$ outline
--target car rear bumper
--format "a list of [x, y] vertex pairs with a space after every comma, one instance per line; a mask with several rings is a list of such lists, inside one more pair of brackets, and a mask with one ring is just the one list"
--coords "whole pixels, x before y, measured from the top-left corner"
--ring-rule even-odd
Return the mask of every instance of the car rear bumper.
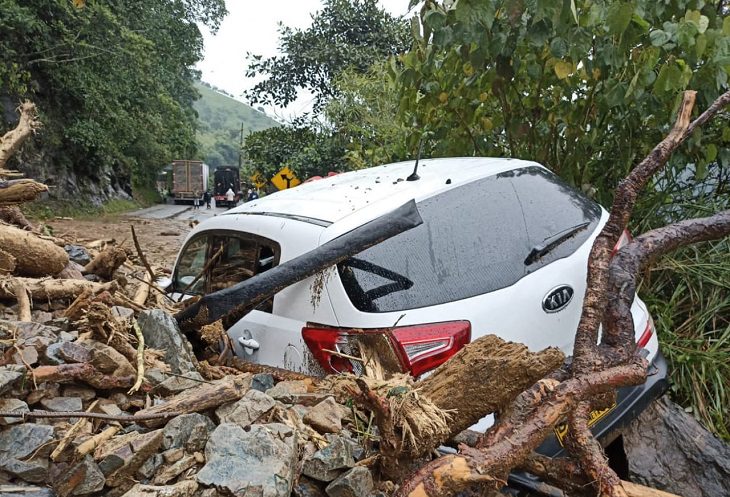
[[[592, 427], [592, 432], [604, 447], [609, 444], [619, 436], [622, 430], [656, 399], [660, 397], [668, 388], [668, 373], [666, 360], [658, 351], [649, 367], [646, 383], [640, 385], [619, 389], [616, 406], [599, 419]], [[551, 494], [552, 487], [546, 485], [534, 476], [523, 472], [516, 472], [509, 475], [508, 485], [544, 494]], [[566, 457], [566, 452], [557, 435], [553, 434], [542, 443], [536, 452], [551, 457]], [[562, 495], [561, 492], [554, 495]]]

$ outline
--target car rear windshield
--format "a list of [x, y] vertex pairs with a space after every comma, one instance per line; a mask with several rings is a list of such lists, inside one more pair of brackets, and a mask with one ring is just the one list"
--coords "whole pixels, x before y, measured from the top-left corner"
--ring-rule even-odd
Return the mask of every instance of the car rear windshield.
[[[601, 213], [600, 207], [544, 169], [534, 166], [513, 170], [466, 184], [419, 202], [418, 207], [423, 224], [360, 253], [339, 265], [339, 273], [345, 289], [354, 306], [363, 312], [389, 312], [425, 307], [468, 298], [510, 286], [528, 274], [556, 260], [567, 257], [586, 241], [597, 226]], [[573, 234], [560, 240], [545, 254], [528, 263], [526, 259], [533, 249], [548, 246], [567, 231]]]

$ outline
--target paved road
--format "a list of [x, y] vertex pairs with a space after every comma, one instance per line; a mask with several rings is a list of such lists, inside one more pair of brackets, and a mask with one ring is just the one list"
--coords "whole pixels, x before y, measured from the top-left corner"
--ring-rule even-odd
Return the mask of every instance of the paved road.
[[206, 209], [204, 205], [199, 210], [194, 210], [192, 205], [186, 204], [179, 205], [169, 204], [159, 204], [151, 207], [130, 212], [125, 215], [133, 217], [152, 219], [173, 219], [186, 221], [193, 220], [201, 221], [223, 212], [228, 209], [224, 208], [216, 208], [213, 200], [211, 209]]

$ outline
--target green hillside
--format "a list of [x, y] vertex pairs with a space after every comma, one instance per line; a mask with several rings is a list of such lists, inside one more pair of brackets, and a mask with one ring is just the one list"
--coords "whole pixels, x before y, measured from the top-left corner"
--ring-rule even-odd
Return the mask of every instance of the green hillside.
[[246, 104], [241, 102], [214, 89], [204, 82], [199, 82], [195, 85], [202, 97], [194, 103], [194, 107], [198, 114], [198, 125], [197, 140], [199, 148], [199, 156], [212, 168], [225, 164], [237, 164], [241, 127], [243, 123], [244, 136], [250, 132], [266, 129], [278, 125], [276, 121]]

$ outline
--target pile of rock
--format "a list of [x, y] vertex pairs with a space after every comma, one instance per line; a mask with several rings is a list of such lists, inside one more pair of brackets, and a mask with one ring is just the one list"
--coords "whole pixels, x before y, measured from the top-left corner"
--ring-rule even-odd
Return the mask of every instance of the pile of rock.
[[[199, 364], [172, 317], [160, 310], [146, 310], [136, 317], [147, 347], [144, 381], [140, 391], [128, 393], [136, 374], [134, 362], [116, 349], [114, 340], [100, 341], [83, 318], [76, 321], [57, 317], [43, 324], [0, 319], [0, 340], [4, 353], [0, 376], [0, 495], [7, 496], [185, 496], [319, 496], [342, 497], [375, 495], [379, 493], [368, 466], [368, 454], [361, 441], [373, 433], [367, 433], [367, 420], [355, 419], [355, 411], [336, 402], [332, 396], [317, 392], [311, 380], [276, 381], [272, 374], [234, 373], [229, 369]], [[112, 306], [111, 319], [134, 319], [132, 310]], [[89, 413], [90, 418], [76, 418], [73, 413]]]

